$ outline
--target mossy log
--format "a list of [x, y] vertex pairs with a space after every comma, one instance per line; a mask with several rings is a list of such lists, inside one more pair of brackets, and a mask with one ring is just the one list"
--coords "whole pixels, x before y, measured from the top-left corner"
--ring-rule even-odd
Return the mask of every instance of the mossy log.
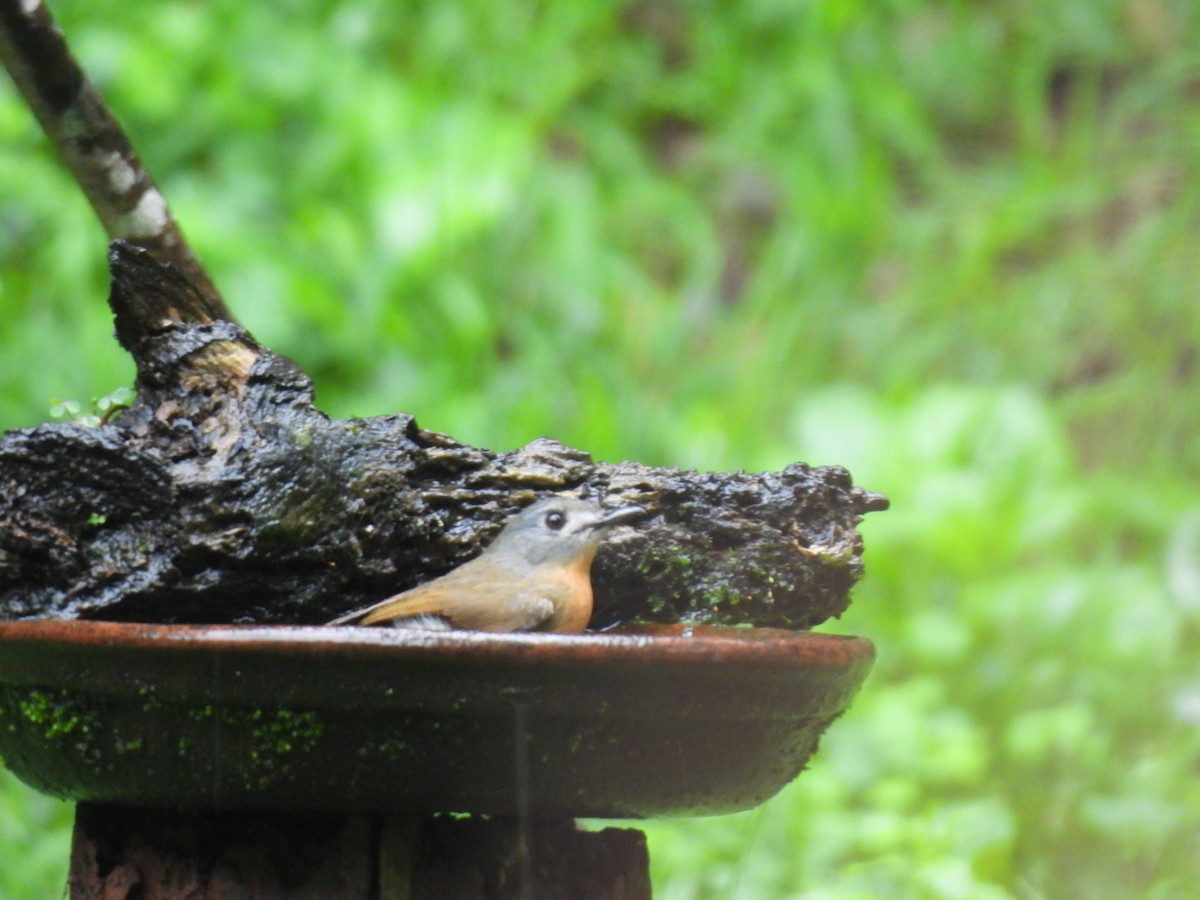
[[115, 240], [109, 253], [117, 340], [137, 361], [136, 401], [99, 427], [53, 423], [0, 436], [0, 617], [72, 617], [172, 623], [318, 623], [434, 577], [476, 555], [514, 511], [548, 492], [567, 492], [645, 506], [651, 514], [635, 528], [611, 536], [594, 563], [595, 629], [628, 620], [732, 623], [807, 628], [843, 612], [862, 569], [861, 515], [887, 506], [886, 498], [854, 486], [845, 469], [794, 464], [775, 474], [709, 473], [596, 462], [584, 452], [542, 438], [509, 453], [479, 449], [422, 428], [407, 414], [333, 421], [314, 406], [311, 382], [295, 363], [262, 347], [243, 328], [222, 318], [186, 277], [130, 244]]

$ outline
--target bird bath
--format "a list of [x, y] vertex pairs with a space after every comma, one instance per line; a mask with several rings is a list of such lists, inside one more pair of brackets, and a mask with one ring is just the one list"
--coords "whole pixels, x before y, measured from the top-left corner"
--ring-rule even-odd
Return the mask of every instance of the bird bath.
[[[525, 807], [540, 815], [616, 817], [725, 813], [754, 806], [773, 795], [800, 772], [826, 726], [845, 709], [869, 668], [874, 649], [863, 639], [775, 630], [665, 627], [625, 634], [527, 635], [356, 628], [149, 625], [82, 621], [0, 622], [0, 754], [17, 775], [39, 790], [64, 798], [195, 809], [240, 808], [512, 814]], [[517, 776], [518, 760], [527, 761], [528, 772]]]
[[92, 804], [193, 811], [254, 810], [281, 815], [306, 813], [408, 815], [471, 813], [533, 820], [726, 813], [758, 805], [800, 773], [826, 727], [846, 708], [871, 666], [874, 649], [867, 639], [769, 629], [657, 626], [627, 633], [526, 635], [306, 626], [190, 626], [41, 620], [0, 623], [0, 754], [17, 776], [48, 794]]

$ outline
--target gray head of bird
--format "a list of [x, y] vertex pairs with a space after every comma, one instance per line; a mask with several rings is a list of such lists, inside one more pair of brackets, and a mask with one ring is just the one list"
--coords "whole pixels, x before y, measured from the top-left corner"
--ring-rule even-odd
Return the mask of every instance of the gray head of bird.
[[647, 511], [637, 506], [628, 506], [608, 511], [595, 502], [571, 497], [555, 496], [540, 500], [511, 518], [485, 553], [498, 561], [521, 562], [533, 566], [556, 564], [566, 566], [581, 561], [588, 563], [600, 543], [611, 528], [642, 516]]

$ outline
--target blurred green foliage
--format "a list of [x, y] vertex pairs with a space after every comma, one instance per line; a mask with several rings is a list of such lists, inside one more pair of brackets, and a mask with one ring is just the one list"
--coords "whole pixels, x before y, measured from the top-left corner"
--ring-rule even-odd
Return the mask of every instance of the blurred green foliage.
[[[695, 0], [526, 4], [296, 0], [269, 4], [58, 0], [51, 5], [239, 317], [265, 344], [294, 358], [315, 378], [319, 405], [336, 417], [410, 411], [425, 425], [501, 450], [547, 434], [606, 458], [707, 469], [775, 469], [797, 459], [848, 465], [860, 484], [890, 494], [894, 508], [863, 523], [869, 574], [837, 629], [874, 638], [880, 662], [853, 709], [832, 728], [812, 769], [762, 808], [728, 817], [649, 823], [656, 895], [663, 898], [1188, 897], [1200, 878], [1200, 415], [1200, 238], [1200, 9], [1185, 0], [706, 2]], [[44, 422], [54, 397], [87, 401], [132, 381], [132, 366], [109, 336], [102, 232], [9, 85], [0, 87], [0, 427]], [[69, 811], [4, 777], [0, 781], [0, 896], [57, 897], [65, 868]]]

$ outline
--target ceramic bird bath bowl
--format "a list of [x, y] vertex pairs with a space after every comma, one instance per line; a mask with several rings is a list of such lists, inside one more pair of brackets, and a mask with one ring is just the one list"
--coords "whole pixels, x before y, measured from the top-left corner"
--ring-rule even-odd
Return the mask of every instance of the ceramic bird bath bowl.
[[764, 629], [660, 627], [634, 634], [527, 635], [296, 626], [172, 626], [79, 621], [0, 622], [0, 757], [25, 782], [56, 797], [173, 808], [477, 813], [625, 817], [723, 813], [756, 806], [800, 773], [825, 728], [846, 708], [870, 668], [875, 650], [865, 639]]

